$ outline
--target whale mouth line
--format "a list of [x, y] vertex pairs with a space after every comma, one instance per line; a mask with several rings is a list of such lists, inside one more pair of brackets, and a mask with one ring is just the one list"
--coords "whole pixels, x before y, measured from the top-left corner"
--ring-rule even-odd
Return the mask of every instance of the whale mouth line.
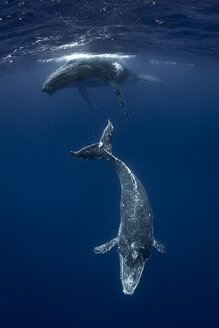
[[124, 294], [129, 295], [133, 295], [135, 290], [139, 283], [145, 265], [145, 261], [141, 263], [132, 267], [127, 265], [126, 261], [124, 261], [124, 259], [120, 254], [120, 276], [123, 288], [123, 290]]

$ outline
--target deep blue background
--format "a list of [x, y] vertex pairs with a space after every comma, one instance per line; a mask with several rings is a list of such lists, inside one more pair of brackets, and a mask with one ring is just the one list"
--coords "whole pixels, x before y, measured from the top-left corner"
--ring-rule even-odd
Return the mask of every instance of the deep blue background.
[[[218, 87], [219, 83], [218, 63], [202, 60], [194, 62], [195, 66], [182, 64], [171, 65], [165, 64], [151, 65], [146, 57], [132, 60], [133, 69], [160, 77], [166, 84], [162, 86], [140, 82], [122, 86], [131, 119], [130, 125], [126, 122], [112, 88], [95, 89], [91, 90], [92, 97], [100, 109], [98, 113], [94, 113], [76, 90], [63, 90], [51, 97], [40, 92], [43, 79], [59, 64], [39, 64], [17, 70], [0, 78], [1, 101], [0, 122], [0, 322], [0, 328], [89, 327], [216, 327], [218, 323], [218, 183], [219, 109]], [[153, 208], [155, 237], [166, 245], [167, 252], [161, 255], [154, 250], [151, 258], [148, 262], [139, 285], [133, 296], [123, 295], [119, 275], [119, 261], [116, 248], [103, 256], [93, 254], [93, 247], [109, 240], [116, 235], [119, 224], [120, 185], [114, 169], [105, 161], [83, 161], [72, 158], [69, 151], [98, 141], [109, 117], [114, 125], [113, 153], [125, 161], [146, 187]]]

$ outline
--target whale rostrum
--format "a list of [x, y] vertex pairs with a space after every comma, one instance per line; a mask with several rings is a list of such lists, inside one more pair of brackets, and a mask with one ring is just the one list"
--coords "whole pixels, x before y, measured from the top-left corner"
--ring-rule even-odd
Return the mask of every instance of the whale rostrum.
[[153, 215], [151, 206], [146, 191], [141, 183], [131, 171], [126, 164], [112, 154], [112, 145], [113, 125], [109, 120], [107, 125], [99, 142], [83, 148], [80, 150], [71, 152], [74, 157], [82, 159], [103, 159], [108, 161], [113, 165], [119, 176], [121, 187], [121, 193], [120, 214], [121, 220], [117, 236], [108, 242], [100, 246], [94, 248], [95, 253], [104, 253], [110, 250], [113, 246], [118, 245], [118, 252], [120, 260], [120, 276], [124, 293], [132, 296], [140, 280], [145, 264], [150, 256], [152, 246], [160, 252], [164, 252], [165, 248], [161, 243], [154, 239], [153, 230]]
[[93, 109], [98, 110], [88, 94], [87, 87], [101, 87], [109, 85], [113, 88], [114, 92], [117, 96], [120, 104], [124, 112], [126, 119], [129, 120], [129, 117], [125, 102], [120, 86], [121, 83], [139, 80], [162, 83], [158, 78], [148, 75], [139, 75], [132, 72], [127, 68], [124, 62], [120, 59], [90, 56], [92, 57], [84, 58], [74, 59], [59, 68], [48, 76], [43, 84], [42, 91], [52, 95], [58, 90], [71, 87], [76, 87], [80, 93]]

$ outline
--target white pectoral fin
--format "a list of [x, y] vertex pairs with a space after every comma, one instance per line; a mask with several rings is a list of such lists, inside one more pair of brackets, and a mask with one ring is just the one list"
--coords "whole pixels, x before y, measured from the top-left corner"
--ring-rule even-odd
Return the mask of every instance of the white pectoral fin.
[[154, 239], [153, 246], [155, 248], [160, 252], [164, 253], [165, 251], [165, 246], [161, 243], [158, 241]]
[[103, 254], [108, 251], [114, 246], [118, 243], [118, 237], [115, 238], [104, 244], [100, 246], [98, 246], [94, 248], [94, 252], [97, 254], [101, 253]]

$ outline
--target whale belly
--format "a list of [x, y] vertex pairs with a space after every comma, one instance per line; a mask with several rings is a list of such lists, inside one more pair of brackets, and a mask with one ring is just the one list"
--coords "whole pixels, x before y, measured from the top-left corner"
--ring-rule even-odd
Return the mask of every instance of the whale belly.
[[128, 245], [130, 245], [137, 242], [138, 244], [150, 249], [153, 244], [153, 215], [151, 206], [146, 192], [144, 188], [137, 179], [137, 184], [136, 188], [126, 188], [122, 188], [121, 202], [120, 207], [121, 222], [120, 226], [119, 233], [120, 242], [124, 242]]

